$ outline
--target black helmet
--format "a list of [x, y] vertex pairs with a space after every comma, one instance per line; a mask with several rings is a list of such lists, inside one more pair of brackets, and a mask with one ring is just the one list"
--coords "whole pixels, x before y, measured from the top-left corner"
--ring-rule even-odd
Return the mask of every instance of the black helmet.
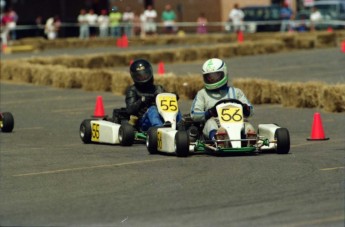
[[145, 84], [148, 82], [153, 82], [153, 73], [151, 64], [146, 60], [142, 59], [137, 59], [139, 60], [135, 60], [130, 66], [130, 73], [133, 80], [136, 84]]

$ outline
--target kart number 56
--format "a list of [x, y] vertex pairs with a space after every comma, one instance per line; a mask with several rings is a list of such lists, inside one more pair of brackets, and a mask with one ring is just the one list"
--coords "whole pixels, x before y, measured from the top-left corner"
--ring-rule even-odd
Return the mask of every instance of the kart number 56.
[[97, 141], [95, 142], [99, 141], [100, 136], [99, 127], [101, 125], [94, 123], [92, 125], [92, 131], [91, 140], [93, 141]]
[[243, 116], [242, 112], [240, 108], [235, 108], [231, 107], [233, 108], [225, 108], [221, 109], [221, 114], [219, 118], [221, 122], [228, 123], [238, 123], [243, 122]]

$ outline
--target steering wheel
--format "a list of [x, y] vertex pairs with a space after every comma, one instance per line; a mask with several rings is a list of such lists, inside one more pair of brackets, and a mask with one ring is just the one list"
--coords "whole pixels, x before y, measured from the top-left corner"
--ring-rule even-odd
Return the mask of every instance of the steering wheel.
[[243, 106], [243, 104], [240, 100], [236, 99], [229, 98], [231, 99], [224, 99], [217, 101], [217, 103], [213, 106], [215, 107], [220, 104], [225, 103], [231, 102], [239, 104]]

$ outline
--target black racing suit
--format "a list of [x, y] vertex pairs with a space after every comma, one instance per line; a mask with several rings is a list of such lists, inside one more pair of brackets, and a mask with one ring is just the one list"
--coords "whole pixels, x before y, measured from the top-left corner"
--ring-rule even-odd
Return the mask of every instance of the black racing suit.
[[140, 119], [144, 114], [150, 106], [155, 105], [155, 98], [157, 94], [165, 92], [164, 88], [160, 85], [156, 85], [149, 83], [148, 83], [144, 85], [146, 86], [141, 86], [137, 84], [132, 85], [127, 89], [126, 94], [126, 106], [128, 114], [136, 116]]

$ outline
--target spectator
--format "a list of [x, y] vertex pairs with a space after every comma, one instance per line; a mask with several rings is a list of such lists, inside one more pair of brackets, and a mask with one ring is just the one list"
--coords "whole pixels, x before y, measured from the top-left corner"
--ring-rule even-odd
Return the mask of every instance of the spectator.
[[61, 21], [59, 16], [57, 14], [54, 18], [54, 25], [56, 34], [56, 38], [60, 37], [60, 33], [61, 29], [60, 31], [61, 25]]
[[150, 4], [144, 12], [145, 20], [145, 33], [148, 35], [152, 35], [156, 34], [157, 29], [156, 20], [157, 16], [157, 12], [155, 11], [151, 5]]
[[37, 37], [41, 37], [45, 35], [43, 33], [44, 29], [43, 20], [42, 16], [37, 16], [35, 20], [36, 28], [36, 35]]
[[175, 32], [175, 24], [176, 16], [175, 12], [171, 9], [171, 5], [169, 4], [168, 3], [165, 7], [165, 9], [162, 13], [162, 18], [161, 18], [163, 22], [164, 27], [164, 31], [166, 34], [170, 34]]
[[48, 18], [45, 25], [45, 29], [44, 31], [46, 35], [46, 37], [50, 40], [54, 40], [57, 36], [54, 24], [54, 19], [55, 18], [51, 17], [49, 18]]
[[78, 17], [79, 31], [79, 38], [82, 39], [88, 39], [90, 35], [90, 30], [88, 21], [86, 11], [85, 9], [81, 9]]
[[281, 7], [280, 12], [281, 25], [280, 31], [283, 32], [290, 30], [291, 23], [290, 19], [291, 21], [293, 14], [293, 12], [291, 8], [290, 9], [287, 3], [283, 2]]
[[207, 17], [206, 19], [205, 13], [200, 13], [199, 17], [197, 19], [197, 33], [200, 34], [206, 34], [207, 32], [207, 27], [206, 27], [208, 22]]
[[90, 9], [88, 14], [87, 15], [87, 19], [90, 29], [90, 33], [91, 37], [93, 37], [97, 35], [97, 33], [96, 35], [98, 27], [97, 23], [98, 15], [96, 14], [95, 13], [93, 9]]
[[109, 33], [109, 17], [107, 13], [107, 10], [101, 10], [101, 15], [99, 15], [97, 20], [99, 28], [99, 36], [103, 38], [106, 37], [108, 37]]
[[140, 17], [139, 15], [141, 29], [139, 30], [141, 30], [140, 37], [143, 38], [146, 36], [146, 22], [147, 20], [145, 15], [144, 12], [140, 14]]
[[135, 36], [140, 36], [142, 31], [141, 24], [140, 15], [136, 13], [134, 13], [133, 26], [133, 32]]
[[124, 24], [124, 33], [125, 33], [127, 37], [131, 37], [133, 33], [133, 27], [134, 17], [135, 17], [134, 13], [129, 6], [127, 6], [125, 12], [123, 13], [122, 20]]
[[8, 25], [11, 20], [9, 11], [6, 11], [2, 17], [1, 18], [1, 38], [2, 44], [6, 45], [8, 44], [9, 36], [9, 32], [10, 30]]
[[9, 14], [10, 20], [8, 24], [10, 39], [12, 40], [16, 40], [16, 29], [18, 18], [18, 16], [16, 12], [11, 8], [9, 10]]
[[121, 29], [120, 24], [122, 17], [122, 13], [117, 10], [119, 9], [115, 6], [113, 6], [109, 15], [109, 19], [111, 35], [113, 37], [120, 37], [121, 35]]
[[323, 18], [322, 19], [322, 14], [320, 12], [317, 7], [312, 7], [312, 11], [310, 15], [310, 29], [311, 31], [315, 31], [316, 29], [317, 24], [321, 22]]
[[243, 19], [245, 15], [243, 11], [240, 9], [238, 4], [236, 2], [234, 5], [234, 8], [230, 11], [229, 16], [229, 20], [232, 24], [234, 31], [235, 32], [243, 31]]

